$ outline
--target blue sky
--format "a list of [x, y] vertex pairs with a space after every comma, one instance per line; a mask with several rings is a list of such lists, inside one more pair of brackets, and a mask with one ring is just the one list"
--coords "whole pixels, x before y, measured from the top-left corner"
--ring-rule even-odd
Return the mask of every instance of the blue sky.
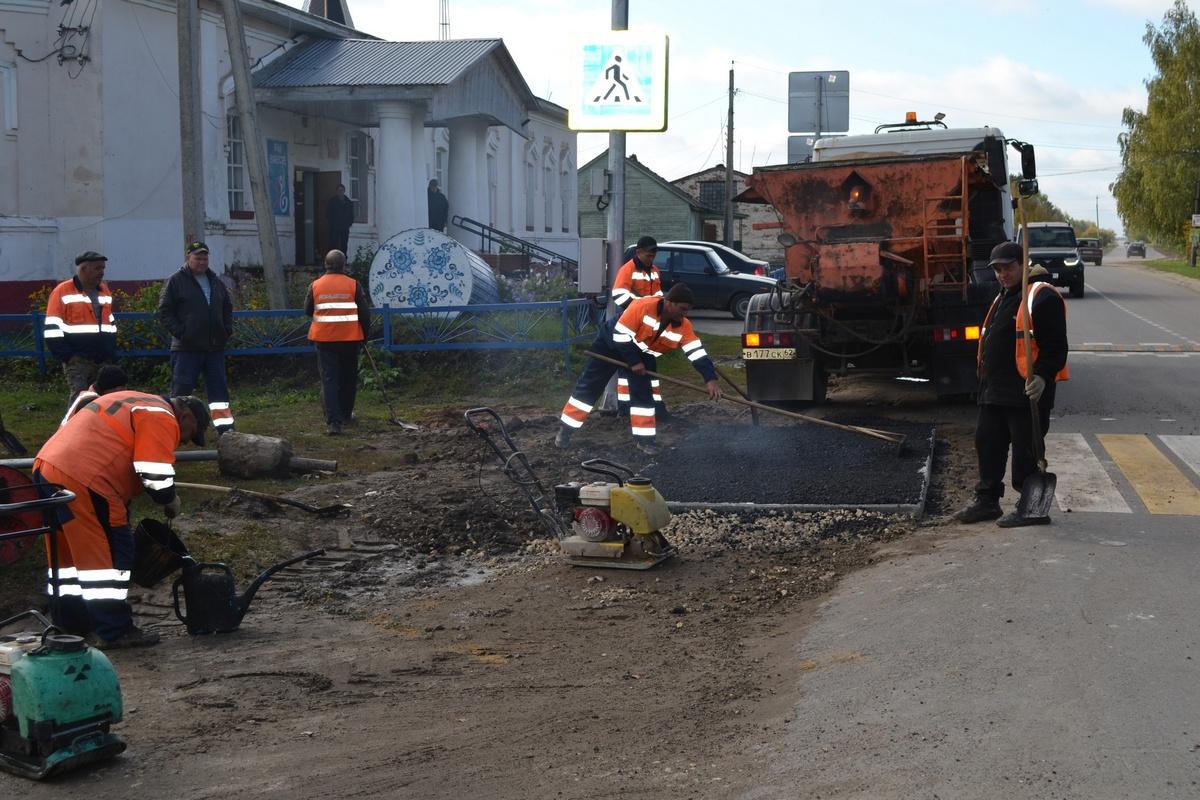
[[[1109, 188], [1120, 162], [1116, 141], [1124, 106], [1145, 107], [1144, 82], [1153, 69], [1143, 38], [1147, 21], [1159, 24], [1170, 0], [1013, 0], [1009, 1], [861, 0], [840, 3], [763, 0], [745, 4], [704, 0], [629, 0], [630, 29], [664, 31], [672, 41], [668, 130], [660, 134], [628, 134], [627, 151], [670, 180], [723, 161], [728, 69], [733, 61], [736, 88], [734, 165], [741, 170], [786, 160], [787, 72], [802, 70], [849, 70], [851, 133], [869, 133], [876, 124], [901, 120], [908, 109], [925, 119], [942, 110], [953, 128], [990, 124], [1038, 146], [1040, 181], [1047, 196], [1074, 216], [1093, 220], [1098, 200], [1101, 225], [1120, 228]], [[449, 0], [451, 33], [453, 38], [502, 38], [534, 92], [562, 105], [568, 105], [570, 52], [577, 41], [610, 28], [610, 0], [519, 0]], [[439, 0], [346, 0], [359, 30], [391, 40], [435, 39], [438, 35]], [[585, 163], [607, 147], [607, 135], [580, 134], [579, 163]], [[1188, 0], [1193, 11], [1200, 11], [1200, 0]]]

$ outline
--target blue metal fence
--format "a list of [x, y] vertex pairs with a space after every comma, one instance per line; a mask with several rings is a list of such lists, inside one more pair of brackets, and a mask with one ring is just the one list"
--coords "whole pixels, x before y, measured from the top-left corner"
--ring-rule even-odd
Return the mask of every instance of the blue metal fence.
[[[564, 365], [569, 367], [571, 345], [592, 339], [604, 312], [587, 299], [563, 299], [558, 301], [439, 307], [435, 309], [392, 308], [388, 306], [373, 309], [371, 339], [387, 350], [397, 352], [464, 350], [541, 349], [562, 349]], [[308, 353], [315, 348], [306, 338], [309, 322], [301, 309], [235, 311], [234, 334], [225, 351], [228, 356], [248, 356]], [[49, 354], [42, 337], [44, 313], [36, 312], [28, 314], [0, 314], [0, 358], [34, 358], [43, 373]], [[120, 357], [167, 357], [170, 339], [151, 312], [119, 312], [116, 316]]]

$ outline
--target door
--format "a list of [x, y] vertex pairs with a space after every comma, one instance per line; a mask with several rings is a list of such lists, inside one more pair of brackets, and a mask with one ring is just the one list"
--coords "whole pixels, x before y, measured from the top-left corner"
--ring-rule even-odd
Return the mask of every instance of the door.
[[696, 251], [678, 251], [672, 254], [672, 270], [675, 281], [686, 283], [694, 292], [697, 308], [722, 308], [723, 304], [719, 295], [717, 276], [706, 252]]
[[[343, 183], [341, 171], [323, 171], [317, 174], [316, 183], [316, 190], [317, 206], [315, 215], [316, 219], [316, 253], [322, 257], [331, 249], [331, 240], [326, 211], [329, 201], [337, 194], [337, 187]], [[353, 252], [347, 252], [347, 261], [353, 260]]]
[[316, 200], [315, 196], [317, 171], [312, 170], [296, 169], [294, 173], [295, 247], [295, 265], [312, 265], [317, 263], [316, 236]]

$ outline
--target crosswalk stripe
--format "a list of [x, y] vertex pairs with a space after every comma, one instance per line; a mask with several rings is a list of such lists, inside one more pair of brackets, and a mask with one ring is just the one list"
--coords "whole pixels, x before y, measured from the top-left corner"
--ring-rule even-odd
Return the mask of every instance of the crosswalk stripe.
[[1185, 463], [1196, 473], [1200, 476], [1200, 437], [1192, 435], [1160, 435], [1159, 437], [1176, 456]]
[[1059, 508], [1064, 511], [1082, 512], [1133, 513], [1130, 508], [1081, 433], [1048, 433], [1045, 438], [1047, 459], [1053, 470], [1058, 476], [1056, 498]]
[[1097, 438], [1124, 474], [1150, 514], [1200, 515], [1200, 493], [1189, 478], [1180, 471], [1154, 444], [1147, 436], [1140, 434], [1099, 434]]

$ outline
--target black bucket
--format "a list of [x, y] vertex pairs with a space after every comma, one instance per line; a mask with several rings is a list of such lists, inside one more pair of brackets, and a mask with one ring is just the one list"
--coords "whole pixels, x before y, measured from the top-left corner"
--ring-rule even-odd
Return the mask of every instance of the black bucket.
[[184, 557], [188, 555], [188, 549], [166, 524], [152, 518], [146, 518], [139, 523], [134, 531], [135, 561], [131, 576], [133, 582], [145, 588], [152, 588], [169, 575], [182, 567]]

